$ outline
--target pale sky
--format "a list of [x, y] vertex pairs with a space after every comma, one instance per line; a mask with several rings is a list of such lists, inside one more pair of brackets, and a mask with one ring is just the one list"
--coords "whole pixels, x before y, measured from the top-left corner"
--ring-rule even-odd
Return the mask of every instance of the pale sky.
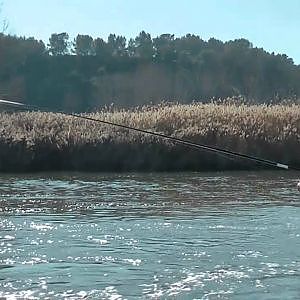
[[300, 0], [154, 0], [150, 1], [136, 0], [0, 0], [3, 4], [1, 18], [5, 18], [9, 23], [8, 33], [20, 36], [32, 36], [47, 43], [51, 33], [68, 32], [71, 38], [75, 37], [78, 33], [106, 39], [109, 33], [123, 35], [128, 39], [135, 36], [143, 29], [154, 37], [163, 33], [173, 33], [177, 38], [188, 33], [195, 34], [206, 40], [212, 37], [225, 41], [240, 38], [245, 38], [252, 42], [254, 46], [261, 47], [270, 52], [283, 53], [294, 59], [296, 64], [300, 64], [300, 49], [299, 45], [300, 31]]

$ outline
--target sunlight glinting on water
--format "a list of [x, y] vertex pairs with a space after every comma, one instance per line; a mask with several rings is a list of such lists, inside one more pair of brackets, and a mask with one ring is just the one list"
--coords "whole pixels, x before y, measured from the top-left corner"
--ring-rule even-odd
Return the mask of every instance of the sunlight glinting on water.
[[300, 196], [295, 188], [296, 176], [287, 177], [284, 173], [246, 173], [199, 174], [194, 173], [172, 174], [123, 174], [96, 175], [62, 174], [51, 177], [46, 175], [27, 177], [1, 177], [0, 198], [0, 297], [34, 299], [96, 299], [171, 298], [189, 299], [244, 298], [253, 297], [263, 299], [295, 299], [300, 293], [300, 256], [298, 252], [300, 245]]

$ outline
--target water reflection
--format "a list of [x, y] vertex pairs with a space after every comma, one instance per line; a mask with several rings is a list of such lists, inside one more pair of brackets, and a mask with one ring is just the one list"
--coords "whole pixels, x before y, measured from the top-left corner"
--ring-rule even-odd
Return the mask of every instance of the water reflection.
[[207, 208], [216, 209], [218, 213], [232, 211], [235, 207], [248, 206], [284, 205], [288, 202], [293, 205], [299, 206], [299, 194], [295, 187], [296, 175], [286, 178], [286, 174], [279, 174], [266, 173], [261, 177], [257, 178], [253, 173], [248, 174], [240, 172], [227, 175], [221, 174], [217, 175], [205, 174], [166, 174], [138, 175], [134, 174], [114, 175], [73, 175], [48, 178], [42, 175], [38, 178], [2, 178], [0, 192], [1, 201], [0, 211], [10, 213], [34, 213], [38, 212], [59, 213], [76, 212], [80, 214], [101, 214], [105, 216], [136, 217], [150, 215], [177, 216], [179, 212], [184, 215], [196, 213]]

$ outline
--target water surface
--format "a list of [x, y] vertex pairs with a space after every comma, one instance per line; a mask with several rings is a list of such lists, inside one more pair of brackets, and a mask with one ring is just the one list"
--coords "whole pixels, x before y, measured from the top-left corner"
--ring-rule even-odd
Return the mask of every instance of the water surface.
[[16, 176], [0, 175], [0, 297], [30, 299], [191, 299], [300, 299], [300, 194], [296, 189], [297, 173], [283, 172], [247, 172], [229, 173], [106, 174], [44, 174]]

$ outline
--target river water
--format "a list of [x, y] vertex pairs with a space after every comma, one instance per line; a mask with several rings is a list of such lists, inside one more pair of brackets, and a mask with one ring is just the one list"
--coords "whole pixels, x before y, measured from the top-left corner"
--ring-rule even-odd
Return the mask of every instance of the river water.
[[227, 172], [221, 173], [90, 174], [66, 173], [0, 176], [0, 298], [18, 299], [300, 299], [300, 193], [295, 189], [299, 173], [285, 172]]

